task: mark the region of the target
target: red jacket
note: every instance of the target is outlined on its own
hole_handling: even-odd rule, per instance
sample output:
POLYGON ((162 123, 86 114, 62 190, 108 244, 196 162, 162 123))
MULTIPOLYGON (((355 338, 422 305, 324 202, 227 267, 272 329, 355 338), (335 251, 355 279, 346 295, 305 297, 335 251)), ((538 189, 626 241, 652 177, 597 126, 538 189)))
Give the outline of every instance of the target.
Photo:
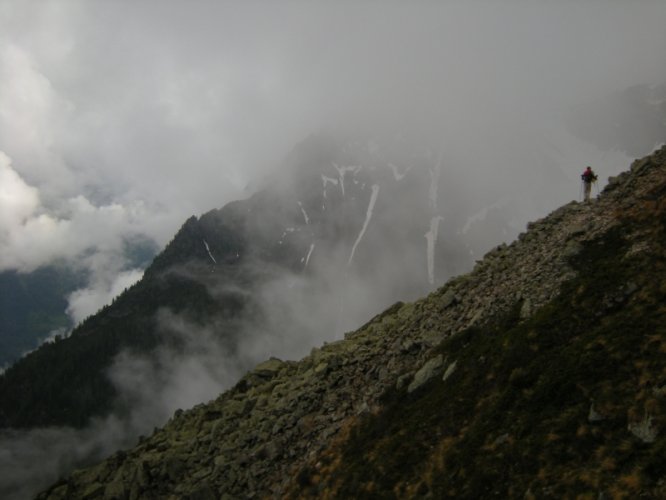
POLYGON ((590 169, 586 169, 581 176, 581 177, 584 182, 589 183, 596 181, 597 177, 595 173, 590 169))

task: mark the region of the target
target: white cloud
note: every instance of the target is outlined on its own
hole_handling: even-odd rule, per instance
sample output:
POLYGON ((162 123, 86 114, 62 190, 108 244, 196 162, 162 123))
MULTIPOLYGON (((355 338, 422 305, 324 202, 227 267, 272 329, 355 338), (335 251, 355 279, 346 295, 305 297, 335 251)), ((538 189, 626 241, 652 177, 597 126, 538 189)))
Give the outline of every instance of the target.
POLYGON ((128 271, 116 271, 113 273, 98 273, 89 287, 77 290, 71 294, 68 298, 69 305, 67 311, 75 325, 79 323, 89 316, 97 312, 100 308, 109 303, 127 288, 140 280, 143 275, 143 271, 137 269, 133 269, 128 271))
MULTIPOLYGON (((189 215, 205 212, 243 195, 242 189, 279 161, 296 142, 328 125, 348 129, 363 125, 418 128, 452 157, 463 157, 482 171, 490 186, 504 178, 499 172, 530 167, 541 146, 531 147, 535 134, 560 120, 561 111, 576 102, 632 83, 666 80, 662 54, 666 41, 660 22, 666 6, 648 1, 639 5, 590 1, 580 5, 533 2, 476 3, 458 2, 408 4, 400 2, 313 3, 296 1, 279 3, 153 2, 116 3, 4 1, 0 20, 0 148, 13 158, 18 175, 39 190, 43 213, 58 221, 69 200, 83 195, 94 207, 142 205, 143 231, 163 245, 189 215)), ((467 185, 479 188, 477 173, 467 185)))
POLYGON ((54 90, 48 78, 37 69, 37 63, 27 51, 14 43, 8 43, 0 48, 0 148, 11 157, 20 161, 21 167, 21 175, 31 183, 43 186, 49 196, 57 197, 76 191, 81 186, 77 183, 75 174, 63 161, 57 145, 57 131, 64 126, 72 106, 54 90))
MULTIPOLYGON (((0 244, 2 248, 0 255, 0 270, 14 269, 29 271, 56 259, 75 260, 85 253, 117 254, 116 258, 122 260, 123 246, 123 237, 145 233, 143 216, 145 212, 142 203, 126 206, 115 203, 96 206, 82 195, 63 200, 51 214, 41 202, 40 192, 36 187, 28 185, 14 169, 10 158, 0 150, 0 244)), ((99 269, 100 265, 93 265, 93 259, 88 258, 86 267, 92 270, 99 269)))
POLYGON ((75 324, 92 314, 142 277, 142 270, 126 269, 128 263, 125 254, 125 240, 147 232, 144 226, 145 207, 140 203, 129 206, 123 206, 117 203, 95 206, 82 195, 66 200, 58 208, 58 217, 47 213, 41 203, 38 189, 27 184, 13 168, 9 157, 0 150, 0 266, 0 271, 11 269, 28 272, 56 260, 68 262, 71 266, 88 272, 90 278, 88 286, 70 294, 68 312, 75 324))
POLYGON ((53 235, 60 229, 57 221, 47 215, 39 213, 40 203, 39 193, 37 189, 27 184, 12 167, 11 160, 6 154, 0 151, 0 244, 2 248, 0 255, 0 270, 11 269, 30 269, 34 267, 35 261, 34 257, 36 253, 46 252, 48 260, 54 257, 53 235))
POLYGON ((10 158, 0 150, 0 228, 5 232, 10 233, 14 227, 19 226, 29 217, 32 216, 39 204, 39 198, 37 190, 33 187, 29 186, 12 168, 10 158))

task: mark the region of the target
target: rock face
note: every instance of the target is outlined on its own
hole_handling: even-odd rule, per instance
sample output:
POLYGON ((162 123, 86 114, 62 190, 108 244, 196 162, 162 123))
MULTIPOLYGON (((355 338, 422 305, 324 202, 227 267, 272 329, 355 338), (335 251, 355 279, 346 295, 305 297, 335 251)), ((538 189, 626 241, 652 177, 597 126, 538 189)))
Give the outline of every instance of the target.
POLYGON ((499 245, 478 262, 472 272, 454 279, 430 295, 412 303, 397 303, 340 341, 323 345, 298 362, 266 360, 213 402, 176 413, 166 425, 132 449, 118 453, 99 464, 66 477, 40 495, 41 499, 90 498, 122 499, 183 498, 198 499, 303 496, 343 498, 363 490, 370 496, 482 498, 487 496, 539 498, 575 496, 658 496, 665 491, 666 471, 658 454, 665 449, 666 402, 659 388, 665 385, 663 355, 666 344, 663 317, 665 272, 664 235, 666 180, 666 148, 660 150, 617 177, 597 200, 587 204, 569 203, 533 224, 510 245, 499 245), (613 390, 623 394, 624 385, 610 383, 625 361, 631 365, 625 382, 631 385, 632 400, 608 400, 613 390), (638 330, 647 320, 663 326, 633 344, 613 332, 638 330), (596 467, 579 474, 577 449, 591 450, 581 463, 596 467), (608 265, 608 274, 589 268, 594 256, 608 265), (594 310, 572 311, 577 301, 587 306, 589 297, 596 297, 594 310), (582 344, 558 362, 565 346, 582 344), (549 401, 561 400, 565 406, 553 408, 549 401), (635 311, 653 311, 634 317, 635 311))

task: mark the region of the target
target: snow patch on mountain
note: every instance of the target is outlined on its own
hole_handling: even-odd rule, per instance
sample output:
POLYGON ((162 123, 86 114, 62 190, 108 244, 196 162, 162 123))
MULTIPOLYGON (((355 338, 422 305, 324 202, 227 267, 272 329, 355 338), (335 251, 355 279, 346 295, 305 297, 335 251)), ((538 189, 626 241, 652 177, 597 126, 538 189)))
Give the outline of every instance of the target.
POLYGON ((411 168, 411 166, 407 168, 403 173, 399 172, 399 170, 397 166, 392 163, 388 163, 388 167, 392 169, 394 176, 394 177, 396 181, 400 181, 404 178, 411 168))
POLYGON ((209 256, 215 265, 216 264, 217 264, 216 260, 212 254, 210 249, 209 245, 205 239, 204 238, 203 242, 209 256))
POLYGON ((336 163, 332 162, 333 167, 335 168, 338 173, 339 179, 339 185, 340 185, 343 198, 345 197, 345 184, 344 182, 346 173, 349 172, 357 173, 361 168, 360 166, 340 166, 336 163))
POLYGON ((362 239, 370 221, 372 217, 374 206, 376 202, 379 191, 380 190, 379 185, 373 183, 371 197, 366 214, 365 220, 361 230, 354 244, 348 261, 348 265, 351 265, 356 249, 358 245, 362 239))
POLYGON ((329 177, 322 174, 323 188, 323 198, 327 198, 327 187, 328 183, 330 183, 336 186, 338 185, 338 180, 334 178, 329 177))
POLYGON ((306 256, 302 261, 302 263, 304 259, 304 269, 307 268, 310 258, 313 252, 315 247, 315 243, 311 243, 309 250, 306 256))
POLYGON ((435 278, 435 252, 438 235, 439 224, 443 217, 439 216, 433 216, 430 221, 430 230, 425 235, 427 242, 427 261, 428 281, 430 284, 434 284, 435 278))
POLYGON ((304 217, 305 223, 307 226, 310 223, 309 218, 301 202, 302 201, 297 201, 298 204, 304 217))

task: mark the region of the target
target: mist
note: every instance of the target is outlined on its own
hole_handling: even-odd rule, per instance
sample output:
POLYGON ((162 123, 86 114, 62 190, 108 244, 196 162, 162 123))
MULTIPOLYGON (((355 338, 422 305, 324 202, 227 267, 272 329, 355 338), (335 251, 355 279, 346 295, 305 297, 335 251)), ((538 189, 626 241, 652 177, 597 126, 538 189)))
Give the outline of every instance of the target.
MULTIPOLYGON (((30 498, 76 468, 94 464, 118 450, 135 446, 141 436, 150 435, 156 427, 163 426, 177 410, 188 409, 211 400, 237 383, 248 370, 269 357, 297 360, 324 342, 339 339, 346 330, 365 318, 362 313, 386 301, 386 297, 380 294, 373 296, 365 283, 351 275, 335 276, 335 264, 321 268, 328 283, 323 289, 312 283, 323 283, 311 277, 277 270, 271 271, 273 278, 261 287, 254 311, 261 311, 260 317, 251 314, 234 324, 234 341, 230 342, 229 322, 222 318, 209 320, 204 326, 197 318, 186 313, 176 314, 167 309, 160 310, 156 318, 162 343, 155 352, 148 355, 123 350, 115 359, 107 374, 118 394, 112 413, 102 418, 94 418, 84 429, 56 428, 0 431, 0 495, 7 500, 30 498)), ((245 293, 245 290, 231 290, 223 284, 209 284, 209 293, 214 296, 232 292, 245 293)))
MULTIPOLYGON (((574 136, 566 127, 567 113, 585 103, 633 85, 666 83, 666 4, 656 1, 506 2, 255 2, 173 1, 113 2, 0 0, 0 270, 28 272, 59 259, 88 272, 88 284, 70 295, 68 314, 78 323, 142 277, 128 253, 128 242, 147 241, 161 249, 187 218, 251 195, 285 173, 282 161, 294 145, 313 133, 350 136, 403 137, 442 157, 440 205, 448 207, 439 227, 439 237, 464 238, 470 250, 467 264, 501 241, 510 241, 531 221, 578 196, 580 170, 592 164, 602 181, 628 167, 632 159, 620 150, 603 150, 574 136), (502 207, 512 221, 506 234, 479 229, 493 207, 502 207)), ((413 291, 397 289, 386 257, 387 274, 372 290, 345 267, 353 255, 346 245, 326 256, 302 251, 321 286, 312 284, 311 275, 279 271, 258 290, 255 299, 264 316, 235 325, 244 334, 233 346, 221 341, 224 324, 199 324, 195 318, 163 310, 158 318, 168 345, 150 357, 124 351, 108 374, 121 395, 115 413, 83 430, 51 429, 4 433, 0 455, 0 491, 4 498, 26 498, 29 484, 47 485, 78 464, 98 460, 165 422, 174 411, 214 398, 255 364, 270 356, 296 360, 324 341, 337 340, 394 301, 414 299, 413 291)), ((208 282, 210 294, 225 293, 208 282)), ((380 187, 377 204, 386 202, 380 187)))
POLYGON ((94 418, 85 429, 57 428, 0 431, 0 494, 4 499, 15 500, 30 498, 75 468, 92 464, 105 458, 116 450, 134 446, 141 435, 149 435, 155 427, 163 425, 177 409, 185 409, 210 400, 237 381, 243 373, 242 363, 232 357, 212 334, 210 328, 202 328, 165 310, 159 313, 160 331, 166 342, 152 357, 141 356, 125 351, 118 356, 107 374, 120 394, 113 413, 103 418, 94 418))
MULTIPOLYGON (((307 2, 251 3, 198 2, 194 7, 177 2, 143 2, 133 6, 79 2, 31 2, 7 0, 0 7, 0 151, 4 152, 2 169, 12 176, 12 200, 2 199, 3 219, 0 268, 28 272, 59 257, 82 264, 78 257, 91 250, 100 257, 83 263, 90 272, 90 296, 106 296, 115 274, 132 270, 123 247, 110 244, 139 233, 162 247, 188 215, 199 214, 251 193, 294 145, 314 131, 333 130, 377 132, 387 128, 421 137, 442 147, 455 162, 451 170, 476 198, 495 196, 489 189, 504 188, 500 196, 515 196, 516 179, 535 167, 574 169, 596 161, 603 178, 624 167, 626 160, 610 161, 598 151, 572 150, 569 137, 562 137, 563 113, 581 102, 636 83, 659 83, 666 79, 662 55, 666 42, 659 20, 664 8, 658 1, 629 6, 619 2, 586 2, 582 5, 514 2, 421 2, 417 7, 399 2, 339 2, 334 5, 307 2), (558 152, 544 157, 544 148, 558 152)), ((536 188, 560 196, 543 207, 526 206, 525 211, 550 209, 563 198, 550 185, 536 188)), ((97 300, 85 311, 72 304, 74 322, 96 311, 97 300)))
MULTIPOLYGON (((185 219, 251 193, 297 142, 321 130, 367 131, 398 130, 436 142, 449 156, 474 166, 475 190, 530 170, 543 157, 545 145, 560 150, 559 167, 576 169, 587 162, 590 151, 571 152, 561 134, 563 113, 585 101, 637 83, 662 83, 666 78, 663 60, 666 38, 660 24, 665 7, 659 2, 632 3, 592 1, 582 4, 542 2, 422 2, 417 6, 396 2, 338 2, 334 5, 306 2, 198 2, 195 7, 177 2, 142 2, 138 5, 10 1, 0 5, 0 148, 11 161, 12 175, 25 184, 19 200, 2 209, 14 216, 2 239, 2 269, 30 270, 59 256, 74 258, 86 248, 99 245, 100 235, 76 220, 81 213, 97 212, 97 225, 115 237, 138 231, 163 246, 185 219), (64 237, 62 226, 70 226, 76 237, 64 237)), ((600 169, 611 168, 596 154, 600 169)), ((120 250, 98 251, 123 255, 120 250)))

